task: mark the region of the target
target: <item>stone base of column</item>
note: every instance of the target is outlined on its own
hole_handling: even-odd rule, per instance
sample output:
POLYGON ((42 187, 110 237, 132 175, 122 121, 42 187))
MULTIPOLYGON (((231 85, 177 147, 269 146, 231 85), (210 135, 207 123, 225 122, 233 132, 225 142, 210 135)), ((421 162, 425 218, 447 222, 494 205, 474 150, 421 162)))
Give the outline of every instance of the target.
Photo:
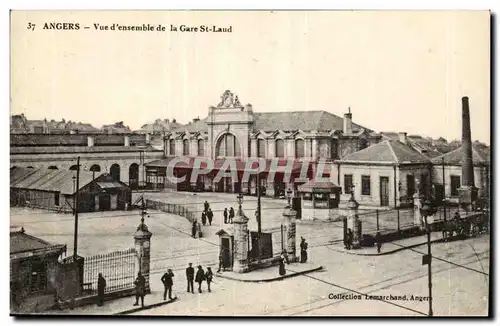
POLYGON ((243 264, 236 261, 235 261, 233 265, 233 272, 238 273, 245 273, 249 271, 249 267, 247 263, 245 263, 243 264))

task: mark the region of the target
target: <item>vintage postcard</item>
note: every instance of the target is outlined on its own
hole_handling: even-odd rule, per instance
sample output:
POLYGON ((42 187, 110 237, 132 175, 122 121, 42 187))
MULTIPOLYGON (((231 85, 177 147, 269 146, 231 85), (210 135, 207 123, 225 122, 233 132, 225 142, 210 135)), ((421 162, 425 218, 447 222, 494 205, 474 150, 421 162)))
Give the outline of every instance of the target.
POLYGON ((29 11, 11 10, 10 178, 10 314, 166 316, 440 316, 488 316, 490 312, 490 82, 490 11, 29 11))

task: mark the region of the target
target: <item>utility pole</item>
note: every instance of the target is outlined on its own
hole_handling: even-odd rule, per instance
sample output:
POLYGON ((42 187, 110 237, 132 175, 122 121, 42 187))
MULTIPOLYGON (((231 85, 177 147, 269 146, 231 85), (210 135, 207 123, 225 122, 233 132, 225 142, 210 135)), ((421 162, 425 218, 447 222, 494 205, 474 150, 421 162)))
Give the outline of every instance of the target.
POLYGON ((258 225, 258 234, 260 238, 261 230, 261 195, 260 174, 260 170, 257 174, 257 209, 258 221, 257 219, 258 225))
POLYGON ((443 197, 442 201, 443 211, 444 221, 446 222, 447 219, 446 214, 446 188, 445 183, 446 185, 445 178, 445 161, 443 156, 442 158, 442 171, 443 189, 443 197))
POLYGON ((74 233, 74 249, 73 256, 76 261, 77 256, 78 238, 78 221, 79 199, 79 188, 80 166, 80 158, 78 155, 77 160, 76 185, 75 200, 74 204, 75 208, 74 212, 75 212, 74 233))
POLYGON ((432 300, 432 267, 431 261, 432 263, 431 248, 431 236, 430 227, 428 223, 428 218, 426 213, 425 218, 425 222, 427 230, 427 242, 428 254, 427 252, 428 258, 428 279, 429 301, 429 311, 428 313, 429 317, 433 317, 432 300))

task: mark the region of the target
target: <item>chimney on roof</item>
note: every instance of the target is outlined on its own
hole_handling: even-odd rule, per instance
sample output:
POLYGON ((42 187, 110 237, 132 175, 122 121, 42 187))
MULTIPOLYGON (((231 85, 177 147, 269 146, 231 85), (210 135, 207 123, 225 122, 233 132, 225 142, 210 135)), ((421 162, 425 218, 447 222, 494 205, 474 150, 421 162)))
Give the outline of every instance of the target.
POLYGON ((124 138, 124 145, 125 147, 129 147, 130 145, 130 139, 129 135, 125 135, 124 138))
POLYGON ((197 122, 201 119, 198 117, 197 117, 193 119, 193 123, 197 122))
POLYGON ((343 123, 343 133, 347 135, 352 134, 352 114, 349 106, 348 111, 349 112, 344 114, 343 123))
POLYGON ((398 133, 399 139, 399 141, 404 144, 407 144, 407 132, 400 132, 398 133))
POLYGON ((176 120, 175 117, 172 121, 172 123, 176 123, 176 120))
POLYGON ((93 147, 94 145, 94 137, 92 136, 88 136, 87 139, 88 143, 88 147, 93 147))
POLYGON ((165 121, 167 124, 170 123, 169 119, 165 119, 165 121))

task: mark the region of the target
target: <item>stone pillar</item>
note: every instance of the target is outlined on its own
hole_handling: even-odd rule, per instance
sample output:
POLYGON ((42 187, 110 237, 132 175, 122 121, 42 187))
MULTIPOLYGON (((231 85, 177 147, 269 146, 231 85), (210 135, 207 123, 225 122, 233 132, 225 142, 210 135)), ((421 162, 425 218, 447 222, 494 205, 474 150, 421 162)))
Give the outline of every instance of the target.
POLYGON ((290 204, 284 209, 283 215, 287 223, 287 249, 288 260, 291 262, 297 262, 296 247, 296 219, 297 211, 293 210, 290 204))
POLYGON ((313 138, 312 141, 312 159, 315 160, 317 159, 319 155, 318 154, 318 140, 315 138, 313 138))
POLYGON ((134 277, 137 277, 138 272, 141 272, 145 278, 146 282, 146 288, 145 286, 146 293, 150 293, 150 241, 152 234, 144 223, 144 218, 142 218, 141 223, 137 228, 136 232, 134 235, 136 255, 135 273, 134 277))
POLYGON ((418 190, 417 191, 413 196, 413 200, 414 204, 413 206, 414 212, 414 224, 418 226, 422 226, 423 225, 423 221, 420 209, 421 209, 422 205, 422 199, 418 190))
POLYGON ((351 197, 348 202, 348 227, 349 229, 350 227, 353 232, 353 237, 352 248, 356 249, 361 247, 360 243, 361 237, 361 232, 358 213, 358 209, 359 205, 355 199, 353 194, 351 192, 351 197))
POLYGON ((94 211, 99 211, 100 207, 99 209, 99 195, 96 195, 95 198, 95 204, 94 211))
POLYGON ((249 243, 248 234, 248 219, 243 212, 242 207, 242 202, 243 196, 240 194, 238 197, 239 203, 239 207, 236 215, 233 220, 234 248, 233 256, 234 256, 233 268, 233 272, 240 273, 244 273, 248 271, 248 247, 249 243))

